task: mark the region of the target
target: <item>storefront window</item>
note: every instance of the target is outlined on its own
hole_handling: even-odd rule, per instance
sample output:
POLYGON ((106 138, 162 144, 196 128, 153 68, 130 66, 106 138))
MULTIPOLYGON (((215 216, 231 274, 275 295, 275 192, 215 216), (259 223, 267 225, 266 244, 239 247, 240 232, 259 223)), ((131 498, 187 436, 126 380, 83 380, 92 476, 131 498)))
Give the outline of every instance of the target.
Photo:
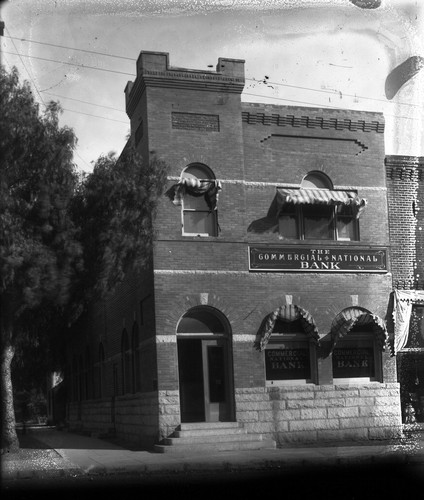
POLYGON ((373 330, 373 325, 368 325, 354 326, 345 337, 337 342, 332 354, 333 378, 342 383, 350 381, 350 379, 363 379, 363 381, 380 381, 381 377, 381 351, 378 347, 373 330))
POLYGON ((289 321, 278 319, 275 324, 271 337, 265 349, 265 369, 267 385, 279 385, 287 383, 312 383, 316 381, 315 370, 311 368, 316 365, 315 343, 310 341, 307 335, 304 331, 300 320, 289 321))

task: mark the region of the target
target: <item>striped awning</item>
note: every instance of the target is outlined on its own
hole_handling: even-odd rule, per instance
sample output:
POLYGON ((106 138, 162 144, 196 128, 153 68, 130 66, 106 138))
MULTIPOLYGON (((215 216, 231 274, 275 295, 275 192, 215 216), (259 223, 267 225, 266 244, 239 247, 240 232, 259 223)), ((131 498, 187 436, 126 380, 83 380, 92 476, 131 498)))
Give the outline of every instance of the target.
POLYGON ((289 304, 291 305, 285 305, 280 307, 268 315, 259 334, 260 339, 256 341, 254 345, 260 351, 264 350, 272 334, 277 319, 283 319, 287 321, 291 321, 300 320, 305 334, 314 339, 319 344, 319 335, 317 327, 313 318, 308 311, 296 305, 289 304))
POLYGON ((331 350, 333 350, 338 340, 346 336, 351 331, 354 326, 361 326, 372 325, 374 333, 375 333, 384 351, 388 336, 385 321, 377 315, 358 307, 351 307, 340 312, 333 321, 331 328, 332 347, 331 350))
POLYGON ((215 179, 200 179, 188 177, 182 177, 174 187, 174 196, 173 201, 174 205, 181 206, 185 193, 188 193, 197 196, 204 195, 207 203, 211 210, 216 210, 219 196, 219 192, 222 188, 221 182, 215 179))
POLYGON ((358 197, 357 193, 353 191, 349 191, 307 188, 296 189, 282 188, 277 188, 278 199, 281 208, 286 203, 290 203, 300 205, 312 205, 316 204, 327 205, 343 205, 350 206, 354 208, 358 217, 367 204, 366 200, 358 197))

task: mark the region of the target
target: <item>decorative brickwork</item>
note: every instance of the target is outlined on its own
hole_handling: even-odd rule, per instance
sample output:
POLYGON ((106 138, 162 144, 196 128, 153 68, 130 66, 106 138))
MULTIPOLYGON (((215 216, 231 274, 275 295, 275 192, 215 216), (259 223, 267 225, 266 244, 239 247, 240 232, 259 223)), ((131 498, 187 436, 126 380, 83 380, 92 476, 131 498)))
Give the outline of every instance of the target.
POLYGON ((282 127, 296 127, 315 128, 341 130, 373 132, 384 133, 384 124, 377 121, 368 122, 364 120, 357 120, 330 118, 315 117, 272 114, 274 115, 267 115, 263 113, 257 113, 242 111, 242 121, 249 124, 276 125, 282 127))
POLYGON ((219 132, 219 116, 215 115, 188 113, 173 112, 171 116, 172 122, 172 128, 176 129, 191 130, 196 130, 210 132, 219 132))

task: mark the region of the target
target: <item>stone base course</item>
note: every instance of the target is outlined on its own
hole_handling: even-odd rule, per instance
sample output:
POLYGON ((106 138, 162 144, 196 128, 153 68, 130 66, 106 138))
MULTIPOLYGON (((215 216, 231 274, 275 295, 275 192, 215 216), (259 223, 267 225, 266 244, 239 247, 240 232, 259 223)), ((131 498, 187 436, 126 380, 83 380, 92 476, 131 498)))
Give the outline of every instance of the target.
POLYGON ((400 407, 399 384, 372 382, 368 384, 348 385, 285 386, 261 388, 236 389, 236 417, 251 433, 262 433, 276 440, 277 444, 292 443, 306 443, 320 441, 333 441, 379 439, 390 439, 399 437, 402 429, 400 407))

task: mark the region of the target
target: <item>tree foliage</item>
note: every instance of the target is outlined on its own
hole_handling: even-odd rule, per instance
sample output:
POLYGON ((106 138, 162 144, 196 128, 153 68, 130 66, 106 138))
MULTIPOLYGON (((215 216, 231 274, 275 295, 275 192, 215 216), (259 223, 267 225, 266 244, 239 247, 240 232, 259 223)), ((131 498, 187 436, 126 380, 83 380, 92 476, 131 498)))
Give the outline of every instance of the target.
POLYGON ((2 71, 0 86, 0 155, 2 159, 0 169, 0 294, 3 320, 8 328, 28 309, 37 306, 45 299, 60 304, 66 304, 71 276, 81 257, 81 247, 76 238, 76 229, 67 209, 78 183, 78 176, 72 160, 76 139, 72 130, 67 127, 59 127, 58 120, 60 109, 56 103, 49 103, 42 115, 27 84, 20 85, 16 70, 9 74, 2 71))
POLYGON ((73 219, 80 230, 79 236, 83 249, 84 268, 79 274, 74 304, 86 304, 93 300, 103 297, 112 292, 117 284, 121 282, 128 270, 137 271, 144 267, 149 261, 154 237, 152 219, 156 210, 158 198, 162 193, 166 183, 167 167, 164 161, 153 159, 145 164, 140 155, 129 145, 118 159, 114 152, 100 157, 95 164, 93 172, 84 178, 72 203, 73 219))
POLYGON ((79 182, 78 175, 72 160, 76 137, 71 129, 59 126, 60 107, 51 101, 42 113, 27 84, 21 84, 16 69, 9 73, 0 69, 0 193, 0 310, 1 364, 2 448, 16 449, 17 441, 14 426, 12 388, 10 368, 16 348, 24 337, 25 325, 29 312, 53 304, 63 307, 68 299, 71 280, 81 262, 82 254, 81 243, 76 239, 77 233, 68 208, 79 182))
POLYGON ((166 183, 167 165, 157 158, 145 163, 129 143, 119 158, 113 152, 96 160, 92 173, 84 175, 78 173, 73 162, 73 152, 77 140, 71 128, 59 126, 60 105, 51 101, 41 113, 27 83, 21 84, 16 69, 9 73, 0 69, 0 239, 0 297, 1 377, 2 425, 2 448, 13 449, 17 441, 14 431, 13 404, 10 368, 14 354, 19 354, 13 365, 21 368, 38 366, 46 360, 46 356, 36 358, 33 353, 42 347, 45 353, 52 353, 55 360, 60 349, 57 334, 65 322, 72 323, 91 302, 111 292, 129 270, 136 271, 149 263, 154 236, 152 222, 158 199, 166 183), (35 357, 28 361, 28 353, 35 357))

